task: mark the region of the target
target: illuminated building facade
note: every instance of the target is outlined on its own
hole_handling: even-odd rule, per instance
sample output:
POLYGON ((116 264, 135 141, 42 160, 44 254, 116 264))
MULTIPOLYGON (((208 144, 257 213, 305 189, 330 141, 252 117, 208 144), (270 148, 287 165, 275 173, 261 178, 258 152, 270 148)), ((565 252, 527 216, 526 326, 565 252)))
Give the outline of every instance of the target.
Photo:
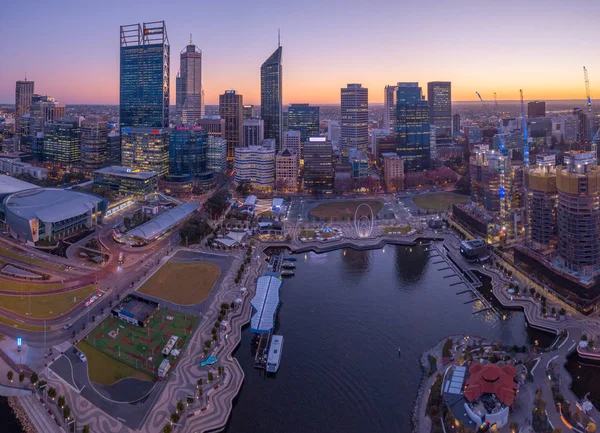
POLYGON ((368 89, 359 84, 348 84, 346 88, 341 88, 341 112, 340 149, 343 157, 347 157, 350 149, 355 148, 367 153, 369 137, 368 132, 368 89))
POLYGON ((276 157, 276 179, 275 188, 278 193, 287 194, 293 194, 297 192, 298 172, 298 155, 286 148, 278 153, 276 157))
POLYGON ((109 153, 108 132, 109 132, 107 116, 88 116, 82 121, 80 130, 81 138, 81 161, 84 168, 97 169, 103 166, 109 159, 109 153))
POLYGON ((178 121, 182 124, 198 125, 197 123, 202 117, 202 53, 190 40, 190 44, 183 49, 180 54, 180 70, 177 77, 176 102, 176 110, 178 121))
POLYGON ((201 127, 185 125, 176 127, 172 129, 169 143, 169 175, 182 176, 187 176, 190 178, 206 178, 208 174, 208 134, 201 127))
POLYGON ((15 97, 15 135, 19 141, 20 140, 22 131, 21 122, 22 117, 30 113, 31 105, 34 92, 34 82, 25 80, 16 82, 15 97))
POLYGON ((144 196, 148 195, 157 191, 158 187, 158 173, 143 171, 136 168, 117 166, 110 166, 94 171, 94 184, 103 186, 117 192, 122 195, 129 196, 129 195, 144 196))
POLYGON ((451 96, 451 82, 428 82, 428 90, 429 118, 431 125, 435 125, 435 138, 438 140, 449 141, 452 137, 452 119, 451 96))
POLYGON ((404 189, 404 162, 395 152, 383 153, 384 167, 384 178, 387 190, 390 191, 398 191, 404 189))
POLYGON ((386 85, 384 89, 384 108, 381 129, 386 130, 388 135, 391 133, 394 133, 395 129, 396 114, 396 98, 397 86, 393 85, 386 85))
POLYGON ((159 177, 163 177, 168 173, 169 163, 169 153, 170 131, 167 127, 158 129, 143 127, 136 128, 121 128, 121 161, 124 166, 140 168, 145 171, 154 171, 158 173, 159 177))
POLYGON ((405 160, 405 171, 410 172, 416 172, 425 170, 430 168, 430 130, 429 107, 427 102, 424 98, 421 87, 416 83, 413 82, 409 83, 398 83, 396 111, 396 120, 397 152, 399 156, 405 160))
POLYGON ((227 142, 224 138, 208 135, 207 162, 207 167, 209 172, 216 173, 222 173, 226 169, 227 159, 227 142))
POLYGON ((219 115, 224 121, 224 137, 227 141, 227 158, 231 160, 235 157, 235 150, 239 147, 243 146, 243 96, 236 93, 236 90, 226 90, 225 93, 219 96, 219 115))
POLYGON ((283 139, 283 116, 282 93, 282 47, 280 45, 261 66, 260 72, 261 86, 261 117, 264 121, 265 139, 276 139, 276 145, 275 150, 279 151, 282 145, 283 139))
POLYGON ((243 146, 251 146, 260 145, 264 139, 264 121, 261 119, 244 119, 243 122, 243 146))
POLYGON ((321 137, 313 137, 303 143, 304 175, 303 179, 304 183, 304 190, 306 193, 319 194, 332 194, 334 184, 333 149, 332 143, 321 137))
POLYGON ((235 175, 234 179, 236 184, 246 181, 252 184, 255 189, 265 192, 270 192, 273 188, 275 180, 275 151, 273 146, 251 146, 247 147, 240 147, 235 149, 234 169, 235 175))
POLYGON ((556 160, 555 155, 537 155, 536 161, 536 165, 529 167, 525 173, 525 187, 527 195, 527 217, 528 221, 527 230, 527 244, 534 249, 542 252, 546 252, 555 247, 557 242, 557 209, 556 160))
POLYGON ((72 165, 81 161, 80 126, 80 122, 79 118, 71 118, 65 117, 60 120, 52 122, 46 122, 44 129, 43 150, 43 160, 49 162, 67 165, 72 165))
POLYGON ((310 137, 316 137, 320 135, 320 126, 319 107, 315 106, 312 107, 307 104, 290 104, 288 109, 287 126, 288 130, 300 131, 301 135, 301 142, 305 141, 310 137))

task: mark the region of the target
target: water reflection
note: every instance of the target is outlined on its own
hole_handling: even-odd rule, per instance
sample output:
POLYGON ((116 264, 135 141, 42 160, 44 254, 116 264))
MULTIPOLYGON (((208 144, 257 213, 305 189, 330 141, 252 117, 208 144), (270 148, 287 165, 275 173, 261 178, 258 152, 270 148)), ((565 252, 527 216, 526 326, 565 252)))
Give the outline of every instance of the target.
POLYGON ((428 263, 429 255, 425 248, 420 246, 410 247, 396 246, 394 247, 388 246, 388 248, 394 248, 396 273, 398 284, 402 286, 419 282, 424 273, 428 263))
POLYGON ((377 251, 368 250, 366 251, 360 251, 348 248, 343 251, 342 259, 343 269, 342 276, 345 277, 346 275, 354 277, 359 277, 369 271, 371 267, 371 263, 372 255, 377 253, 377 251))
POLYGON ((581 359, 575 352, 567 358, 566 368, 572 378, 571 389, 580 400, 589 392, 588 399, 593 403, 595 407, 599 407, 600 401, 600 364, 596 362, 581 359))

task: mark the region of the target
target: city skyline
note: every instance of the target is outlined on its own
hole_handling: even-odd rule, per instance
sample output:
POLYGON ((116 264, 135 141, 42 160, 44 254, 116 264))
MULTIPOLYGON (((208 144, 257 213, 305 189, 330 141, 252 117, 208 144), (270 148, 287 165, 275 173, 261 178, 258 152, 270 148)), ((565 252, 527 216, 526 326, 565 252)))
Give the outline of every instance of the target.
MULTIPOLYGON (((379 14, 371 5, 361 4, 349 10, 336 1, 321 3, 310 1, 303 4, 277 4, 268 0, 253 6, 232 0, 226 5, 204 4, 182 1, 168 8, 160 2, 131 2, 120 6, 118 15, 109 5, 89 4, 84 10, 71 7, 75 2, 66 1, 56 6, 34 1, 37 14, 32 14, 25 25, 16 17, 28 15, 22 4, 15 4, 5 8, 5 52, 10 61, 0 73, 0 104, 14 101, 14 83, 26 77, 36 82, 36 93, 52 95, 63 104, 118 104, 119 82, 119 54, 116 43, 119 26, 133 22, 165 20, 174 54, 188 44, 190 32, 204 57, 203 78, 207 104, 214 106, 225 89, 235 89, 244 96, 246 103, 258 104, 260 99, 260 64, 277 46, 277 29, 281 27, 281 45, 285 47, 283 103, 339 104, 339 89, 347 83, 358 82, 371 89, 369 103, 383 103, 384 85, 404 81, 452 81, 454 101, 477 101, 476 90, 488 101, 497 93, 499 100, 518 100, 518 88, 524 89, 528 99, 585 99, 581 66, 588 66, 593 98, 600 88, 600 61, 590 55, 591 41, 599 39, 600 31, 592 22, 600 5, 584 2, 576 2, 567 10, 555 10, 546 2, 519 4, 510 1, 502 5, 481 5, 472 1, 450 4, 432 0, 421 4, 385 4, 385 14, 379 14), (539 37, 539 28, 530 18, 556 24, 557 30, 539 37), (44 43, 40 44, 39 32, 49 21, 57 31, 44 33, 44 43), (223 32, 223 19, 199 19, 200 16, 224 17, 233 31, 223 32), (394 23, 399 13, 406 18, 401 31, 394 23), (402 37, 416 31, 424 36, 418 39, 402 37), (89 15, 102 25, 90 26, 89 15), (470 32, 478 37, 464 37, 470 32)), ((170 86, 173 90, 180 59, 171 56, 170 86)), ((175 92, 171 92, 171 105, 175 105, 175 92)))

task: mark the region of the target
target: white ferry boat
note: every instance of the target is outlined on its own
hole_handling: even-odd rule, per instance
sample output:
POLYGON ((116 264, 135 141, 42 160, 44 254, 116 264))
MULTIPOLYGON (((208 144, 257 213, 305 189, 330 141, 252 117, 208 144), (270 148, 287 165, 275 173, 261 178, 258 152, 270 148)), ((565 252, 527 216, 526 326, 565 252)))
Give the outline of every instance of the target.
POLYGON ((268 372, 274 373, 278 370, 280 363, 282 351, 283 343, 283 336, 279 335, 273 335, 272 338, 267 359, 266 370, 268 372))

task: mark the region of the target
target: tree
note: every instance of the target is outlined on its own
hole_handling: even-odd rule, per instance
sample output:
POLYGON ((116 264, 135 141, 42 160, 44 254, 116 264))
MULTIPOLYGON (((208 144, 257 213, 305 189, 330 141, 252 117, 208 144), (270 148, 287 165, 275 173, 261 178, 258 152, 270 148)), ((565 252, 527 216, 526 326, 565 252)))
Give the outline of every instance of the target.
POLYGON ((84 425, 82 429, 82 433, 90 433, 90 428, 88 424, 87 424, 85 425, 84 425))
POLYGON ((67 405, 66 404, 63 408, 63 415, 65 419, 69 419, 71 411, 70 407, 67 405))
POLYGON ((38 380, 38 376, 36 372, 32 372, 30 376, 30 381, 32 385, 36 385, 35 384, 38 380))
POLYGON ((172 425, 170 424, 166 424, 163 428, 163 433, 172 433, 173 429, 172 425))
POLYGON ((202 377, 201 379, 200 377, 197 381, 197 387, 201 387, 203 383, 202 377))
POLYGON ((556 308, 554 307, 552 307, 551 311, 552 315, 555 315, 556 313, 556 308))
POLYGON ((248 196, 253 190, 253 186, 250 181, 244 180, 237 185, 236 189, 237 193, 241 195, 242 196, 248 196))
POLYGON ((179 423, 178 422, 180 419, 180 414, 176 412, 175 412, 170 415, 171 420, 175 423, 179 423))
POLYGON ((21 384, 24 380, 25 376, 24 372, 20 372, 19 375, 19 381, 21 384))
POLYGON ((182 400, 180 400, 178 401, 176 406, 178 411, 183 411, 183 410, 185 406, 182 400))
POLYGON ((14 381, 13 380, 14 372, 12 371, 8 371, 7 373, 7 377, 10 382, 14 381))
POLYGON ((48 391, 48 397, 51 397, 49 398, 54 399, 56 397, 56 393, 57 393, 55 388, 51 387, 50 387, 48 391))
POLYGON ((591 349, 595 348, 594 347, 595 343, 593 339, 592 339, 588 341, 588 347, 591 349))
POLYGON ((589 422, 587 426, 586 432, 587 431, 589 433, 595 433, 597 429, 596 426, 596 424, 592 422, 589 422))
POLYGON ((213 381, 213 374, 212 372, 208 372, 208 381, 211 382, 213 381))
POLYGON ((536 292, 534 288, 532 287, 529 289, 531 296, 534 296, 536 292))
POLYGON ((509 429, 511 433, 518 433, 519 429, 519 424, 516 422, 511 422, 509 425, 509 429))
POLYGON ((587 335, 586 334, 582 334, 581 339, 581 341, 587 341, 588 339, 587 335))

